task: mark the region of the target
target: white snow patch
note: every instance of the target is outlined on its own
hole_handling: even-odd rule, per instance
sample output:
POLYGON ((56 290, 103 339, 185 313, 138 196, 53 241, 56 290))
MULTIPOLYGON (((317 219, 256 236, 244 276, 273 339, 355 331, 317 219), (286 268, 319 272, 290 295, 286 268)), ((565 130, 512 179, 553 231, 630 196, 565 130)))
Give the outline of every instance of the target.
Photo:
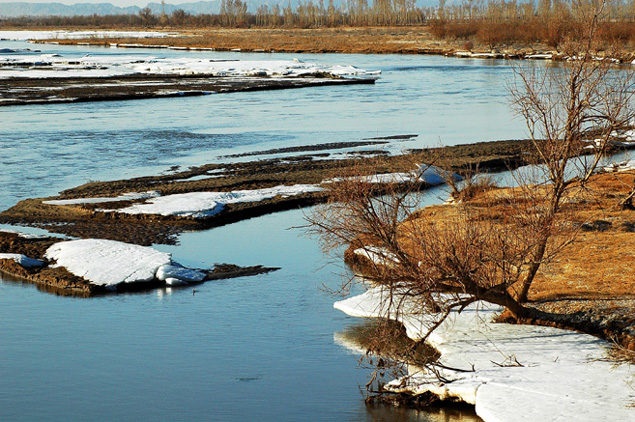
POLYGON ((102 77, 135 74, 190 75, 209 75, 219 77, 247 77, 251 76, 292 78, 323 75, 339 77, 362 76, 376 76, 381 72, 363 70, 350 65, 346 66, 303 62, 292 60, 221 60, 186 57, 163 58, 122 54, 95 56, 87 55, 81 58, 73 57, 69 58, 58 55, 42 54, 12 54, 0 55, 0 78, 17 77, 47 78, 66 77, 102 77))
POLYGON ((101 38, 157 38, 172 37, 177 35, 163 32, 141 31, 67 31, 62 30, 58 31, 0 31, 0 40, 15 40, 19 41, 36 40, 63 39, 101 38))
POLYGON ((226 204, 250 202, 258 202, 278 196, 288 197, 305 193, 323 191, 321 187, 314 185, 298 184, 290 186, 281 185, 276 187, 251 190, 243 190, 228 192, 195 192, 162 196, 149 199, 147 203, 133 205, 129 207, 115 210, 102 209, 99 211, 110 212, 114 211, 129 214, 154 214, 166 216, 175 216, 199 218, 209 217, 219 213, 226 204))
POLYGON ((186 269, 173 262, 169 253, 161 252, 149 247, 145 247, 116 241, 100 239, 82 239, 77 240, 55 243, 46 251, 45 258, 56 261, 55 267, 64 267, 70 272, 86 279, 95 284, 113 288, 120 283, 149 282, 156 278, 159 279, 159 273, 164 276, 168 274, 173 278, 185 277, 185 281, 194 280, 199 281, 204 278, 204 274, 194 275, 195 271, 186 269))
POLYGON ((399 263, 399 260, 395 254, 391 252, 384 248, 373 246, 366 246, 364 247, 355 249, 354 254, 361 256, 368 259, 375 264, 380 265, 390 265, 395 263, 399 263))
POLYGON ((606 166, 602 167, 602 170, 606 172, 621 172, 635 170, 635 160, 629 160, 617 163, 612 163, 606 166))
POLYGON ((535 54, 527 55, 526 54, 525 59, 544 60, 550 60, 553 58, 553 54, 548 53, 546 54, 535 54))
POLYGON ((7 253, 0 253, 0 259, 6 259, 13 260, 24 268, 40 267, 44 265, 43 261, 37 259, 31 258, 21 254, 7 253))
MULTIPOLYGON (((497 324, 489 322, 499 307, 479 303, 451 316, 429 337, 429 342, 441 352, 440 363, 450 367, 475 372, 463 372, 443 369, 441 374, 451 382, 442 383, 435 377, 415 367, 410 367, 410 376, 388 383, 388 389, 418 393, 430 391, 444 398, 456 398, 476 405, 477 414, 487 422, 544 421, 576 420, 583 421, 613 420, 618 421, 635 420, 635 409, 627 407, 635 400, 635 392, 627 383, 634 371, 625 365, 615 368, 605 360, 607 342, 588 335, 549 327, 497 324), (524 366, 499 366, 516 365, 516 361, 524 366)), ((408 297, 390 297, 386 288, 377 287, 357 296, 335 303, 334 307, 352 316, 365 317, 384 317, 398 320, 405 324, 408 336, 415 340, 422 338, 426 328, 425 316, 418 312, 416 305, 407 303, 408 297), (398 311, 393 304, 401 300, 406 301, 398 311)))
POLYGON ((333 182, 340 182, 344 180, 357 180, 366 183, 401 183, 424 182, 434 186, 446 183, 446 178, 451 177, 459 181, 462 177, 457 174, 452 174, 435 166, 420 165, 416 170, 406 173, 389 173, 355 177, 346 179, 338 178, 326 181, 326 183, 333 182))

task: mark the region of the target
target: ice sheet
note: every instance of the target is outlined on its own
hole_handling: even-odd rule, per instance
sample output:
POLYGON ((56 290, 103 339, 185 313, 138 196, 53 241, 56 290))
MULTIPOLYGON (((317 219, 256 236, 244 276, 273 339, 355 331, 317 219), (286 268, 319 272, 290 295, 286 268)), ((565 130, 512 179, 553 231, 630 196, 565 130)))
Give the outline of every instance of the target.
MULTIPOLYGON (((600 420, 626 421, 635 419, 635 409, 627 407, 635 401, 635 391, 628 383, 633 381, 634 372, 627 365, 616 368, 605 359, 608 343, 589 335, 548 327, 490 323, 492 317, 500 308, 480 302, 458 314, 454 314, 435 331, 428 341, 441 352, 440 362, 446 366, 468 371, 442 370, 442 375, 451 381, 443 384, 437 378, 414 367, 410 367, 410 377, 393 381, 387 386, 393 390, 419 393, 430 391, 444 398, 456 398, 476 405, 476 411, 486 422, 545 421, 573 420, 594 422, 600 420)), ((363 294, 335 303, 335 307, 352 316, 367 317, 385 317, 403 321, 408 335, 415 340, 421 338, 426 326, 425 316, 416 313, 416 304, 406 304, 398 310, 388 300, 387 290, 376 287, 363 294)))

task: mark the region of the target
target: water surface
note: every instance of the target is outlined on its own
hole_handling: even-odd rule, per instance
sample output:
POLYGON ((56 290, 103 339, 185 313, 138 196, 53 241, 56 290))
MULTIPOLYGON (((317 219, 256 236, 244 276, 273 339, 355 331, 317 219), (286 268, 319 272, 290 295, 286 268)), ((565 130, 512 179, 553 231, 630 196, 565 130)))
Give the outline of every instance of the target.
MULTIPOLYGON (((337 287, 346 269, 326 259, 315 239, 302 236, 302 230, 289 228, 304 225, 303 212, 296 210, 253 219, 204 232, 183 234, 178 246, 157 245, 184 264, 206 268, 221 262, 282 267, 280 271, 259 276, 206 283, 193 289, 167 289, 146 293, 84 299, 61 297, 40 292, 32 285, 0 280, 0 420, 132 420, 395 421, 475 420, 469 416, 444 411, 420 412, 364 405, 364 395, 357 389, 368 381, 368 371, 357 366, 359 355, 335 343, 334 335, 357 321, 331 308, 335 298, 323 291, 322 286, 337 287)), ((364 138, 400 134, 419 134, 415 141, 390 144, 391 150, 522 137, 525 129, 507 109, 505 82, 512 72, 505 62, 418 56, 244 54, 135 50, 131 54, 166 56, 195 54, 206 57, 289 58, 355 65, 362 68, 383 70, 382 78, 373 86, 328 87, 122 102, 41 105, 0 108, 2 162, 0 210, 26 198, 49 195, 87 181, 130 177, 165 172, 172 166, 185 167, 219 161, 224 154, 333 142, 357 141, 364 138)), ((40 48, 45 52, 70 55, 122 53, 106 49, 0 42, 0 46, 40 48)), ((446 194, 435 191, 430 201, 446 194)))

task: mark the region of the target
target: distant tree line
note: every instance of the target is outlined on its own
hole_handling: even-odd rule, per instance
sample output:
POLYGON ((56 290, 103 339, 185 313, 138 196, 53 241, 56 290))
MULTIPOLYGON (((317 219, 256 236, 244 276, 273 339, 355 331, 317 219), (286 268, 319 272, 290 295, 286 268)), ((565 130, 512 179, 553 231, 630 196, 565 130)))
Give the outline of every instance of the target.
POLYGON ((557 49, 563 42, 581 31, 591 10, 596 9, 602 2, 605 11, 598 22, 596 39, 601 40, 606 44, 622 44, 635 41, 635 0, 541 0, 535 1, 525 0, 521 1, 513 0, 467 0, 455 5, 447 5, 445 0, 439 0, 435 18, 430 21, 432 33, 439 38, 474 40, 493 48, 501 45, 520 44, 529 45, 540 42, 557 49))
POLYGON ((276 5, 272 6, 261 5, 254 11, 248 10, 247 4, 241 0, 222 0, 220 12, 216 14, 191 14, 181 9, 168 13, 155 14, 148 6, 137 14, 121 15, 60 16, 0 18, 0 27, 69 27, 145 27, 149 28, 170 27, 176 28, 217 26, 230 27, 286 27, 309 28, 351 26, 400 26, 425 24, 435 13, 435 8, 417 8, 414 0, 375 0, 371 4, 366 0, 348 0, 335 7, 333 0, 301 1, 294 9, 289 3, 285 6, 276 5))
MULTIPOLYGON (((428 25, 435 37, 465 41, 468 48, 473 41, 493 48, 499 46, 517 43, 529 45, 540 41, 556 49, 568 35, 579 30, 586 9, 594 6, 599 0, 464 0, 460 3, 448 5, 446 0, 440 0, 436 7, 417 7, 414 0, 346 0, 336 7, 333 0, 315 0, 301 1, 294 9, 288 2, 286 6, 273 6, 261 5, 255 10, 248 10, 247 4, 241 0, 222 0, 220 12, 216 14, 191 14, 180 9, 168 14, 154 14, 150 8, 143 9, 136 15, 113 15, 26 17, 0 19, 0 27, 80 27, 85 26, 111 28, 136 27, 156 28, 217 27, 283 27, 296 28, 394 26, 428 25)), ((612 0, 606 7, 607 12, 598 26, 598 38, 611 42, 623 43, 635 41, 635 0, 612 0)))

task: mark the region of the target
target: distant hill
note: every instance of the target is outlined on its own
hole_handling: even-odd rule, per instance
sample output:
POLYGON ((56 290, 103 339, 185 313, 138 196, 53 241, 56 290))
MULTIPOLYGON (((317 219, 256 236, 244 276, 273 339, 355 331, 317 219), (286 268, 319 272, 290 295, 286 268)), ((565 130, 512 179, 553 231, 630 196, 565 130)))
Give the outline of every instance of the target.
MULTIPOLYGON (((115 6, 109 3, 79 3, 71 5, 67 5, 60 3, 42 3, 10 2, 8 3, 0 3, 0 17, 41 16, 74 16, 105 15, 138 14, 141 8, 137 6, 123 7, 115 6)), ((191 14, 212 14, 219 13, 222 0, 211 0, 177 4, 165 4, 165 12, 169 14, 176 10, 181 9, 191 14)), ((259 5, 264 4, 271 6, 278 4, 282 8, 290 3, 294 9, 301 0, 246 0, 249 12, 255 12, 259 5)), ((155 15, 160 15, 164 7, 158 2, 152 2, 147 5, 155 15)), ((438 0, 417 0, 417 6, 430 6, 438 4, 438 0)), ((347 0, 335 0, 334 4, 338 6, 347 0)), ((451 0, 446 3, 450 4, 460 0, 451 0)), ((316 5, 320 0, 312 0, 316 5)), ((328 0, 324 0, 324 4, 328 4, 328 0)), ((309 0, 302 0, 305 4, 309 0)), ((372 0, 367 2, 372 5, 372 0)))
MULTIPOLYGON (((138 6, 122 7, 115 6, 109 3, 100 3, 96 4, 88 3, 79 3, 71 5, 67 5, 59 3, 40 3, 11 2, 7 3, 0 3, 0 17, 41 16, 68 16, 109 15, 136 14, 142 9, 138 6)), ((220 11, 221 0, 213 0, 211 1, 203 1, 179 4, 180 5, 165 4, 165 12, 169 14, 175 10, 180 9, 192 14, 217 13, 220 11)), ((154 2, 147 5, 155 14, 161 14, 163 7, 160 3, 154 2)))
POLYGON ((72 5, 67 5, 59 3, 36 3, 14 2, 8 3, 0 3, 0 16, 7 17, 32 16, 62 16, 85 15, 131 14, 136 13, 140 10, 137 6, 127 7, 118 7, 108 3, 93 4, 85 3, 80 3, 72 5))

